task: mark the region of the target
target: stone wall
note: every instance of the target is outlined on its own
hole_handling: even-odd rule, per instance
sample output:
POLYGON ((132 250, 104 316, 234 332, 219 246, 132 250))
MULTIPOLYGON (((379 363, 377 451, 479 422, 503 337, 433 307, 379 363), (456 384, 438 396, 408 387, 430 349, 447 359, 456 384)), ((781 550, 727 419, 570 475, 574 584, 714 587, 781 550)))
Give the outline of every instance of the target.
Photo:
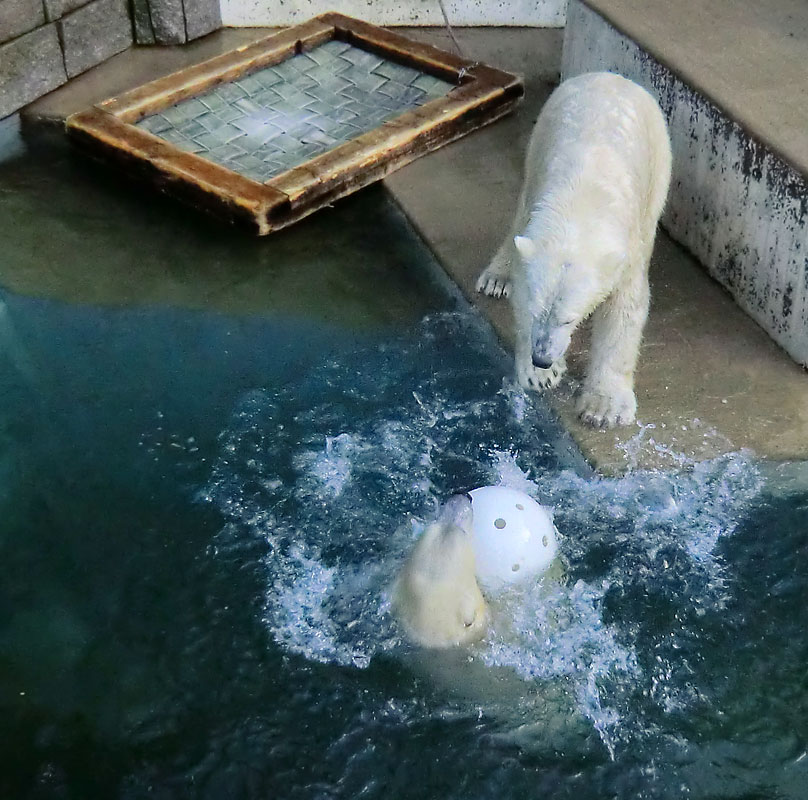
POLYGON ((135 38, 138 44, 181 44, 212 32, 223 26, 219 0, 132 0, 135 38))
POLYGON ((0 118, 8 116, 23 106, 131 45, 133 39, 128 0, 0 0, 0 118))
POLYGON ((126 49, 136 40, 138 44, 181 44, 221 28, 220 0, 0 0, 0 119, 7 117, 25 105, 62 85, 67 81, 126 49))

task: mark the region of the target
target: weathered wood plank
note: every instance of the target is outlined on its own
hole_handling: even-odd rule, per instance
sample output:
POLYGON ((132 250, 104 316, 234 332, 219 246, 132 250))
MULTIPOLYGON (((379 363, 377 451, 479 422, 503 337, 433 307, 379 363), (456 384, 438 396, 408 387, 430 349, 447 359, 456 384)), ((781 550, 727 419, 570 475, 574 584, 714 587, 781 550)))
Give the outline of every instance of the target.
POLYGON ((290 205, 287 196, 273 187, 265 186, 191 153, 184 152, 156 136, 123 122, 108 112, 97 108, 70 116, 66 122, 67 135, 92 152, 110 158, 129 172, 147 180, 162 190, 235 222, 246 223, 259 234, 268 233, 267 220, 272 213, 290 205))
POLYGON ((502 88, 506 95, 510 96, 521 97, 524 93, 524 86, 521 79, 514 75, 484 64, 475 64, 469 72, 470 77, 481 87, 488 86, 498 86, 502 88))
POLYGON ((333 38, 335 30, 334 25, 316 19, 279 33, 155 80, 99 104, 101 108, 125 122, 135 122, 144 117, 168 107, 182 100, 199 94, 219 84, 234 80, 246 73, 281 62, 299 52, 311 49, 333 38))
POLYGON ((417 68, 453 83, 460 83, 468 70, 474 66, 474 62, 425 43, 417 42, 393 31, 375 26, 369 23, 343 15, 337 12, 329 12, 316 18, 334 26, 337 38, 367 50, 373 51, 404 64, 417 68))

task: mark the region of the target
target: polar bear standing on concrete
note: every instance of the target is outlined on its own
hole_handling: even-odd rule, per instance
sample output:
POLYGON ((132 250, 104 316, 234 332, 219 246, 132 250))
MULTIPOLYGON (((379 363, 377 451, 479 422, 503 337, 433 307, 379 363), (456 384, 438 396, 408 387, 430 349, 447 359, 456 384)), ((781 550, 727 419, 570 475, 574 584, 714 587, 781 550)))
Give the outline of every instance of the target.
POLYGON ((581 419, 597 427, 610 427, 635 421, 634 374, 649 303, 648 268, 657 226, 667 196, 671 167, 671 149, 665 121, 655 100, 635 83, 611 73, 589 73, 567 80, 552 94, 541 112, 530 141, 520 202, 511 232, 477 283, 477 290, 492 296, 510 296, 515 316, 517 378, 523 387, 539 391, 557 384, 566 368, 564 356, 575 328, 594 311, 589 368, 576 406, 581 419))

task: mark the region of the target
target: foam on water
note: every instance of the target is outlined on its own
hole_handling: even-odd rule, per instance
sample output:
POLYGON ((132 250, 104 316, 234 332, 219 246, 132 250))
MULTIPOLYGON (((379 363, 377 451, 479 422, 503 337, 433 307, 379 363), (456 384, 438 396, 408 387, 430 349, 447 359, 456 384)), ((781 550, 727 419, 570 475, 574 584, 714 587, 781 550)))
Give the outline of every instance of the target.
MULTIPOLYGON (((261 542, 260 560, 266 573, 265 621, 272 638, 281 648, 315 661, 364 668, 377 656, 406 649, 390 609, 388 588, 425 523, 450 493, 496 482, 524 491, 555 509, 565 573, 563 578, 513 593, 493 605, 493 623, 487 639, 468 653, 488 667, 509 670, 532 691, 544 682, 563 682, 581 716, 596 730, 610 753, 654 728, 654 713, 682 711, 703 698, 689 680, 698 619, 720 611, 728 592, 718 542, 732 531, 759 489, 759 476, 747 455, 738 454, 695 465, 678 474, 635 472, 618 479, 594 478, 563 467, 548 444, 546 423, 529 399, 484 364, 457 386, 459 370, 451 356, 426 345, 424 350, 403 345, 395 358, 384 348, 358 353, 350 364, 325 366, 308 389, 256 391, 246 395, 221 438, 221 453, 204 496, 229 520, 214 546, 253 548, 261 542), (413 367, 413 360, 430 363, 421 373, 413 367), (377 381, 380 356, 388 369, 377 381), (637 614, 642 608, 669 613, 648 615, 637 614)), ((426 343, 440 326, 465 324, 446 315, 425 322, 426 343)))
POLYGON ((548 678, 567 670, 577 679, 579 710, 592 721, 610 752, 620 743, 647 732, 649 709, 643 710, 644 722, 630 695, 637 689, 651 697, 652 706, 666 713, 683 712, 701 699, 690 681, 699 618, 709 613, 719 616, 731 593, 718 545, 720 538, 731 534, 762 487, 760 477, 748 454, 739 453, 699 464, 679 473, 635 472, 618 479, 585 478, 572 472, 526 474, 511 453, 496 453, 493 466, 501 483, 517 488, 556 508, 555 521, 562 534, 560 546, 570 576, 587 576, 547 594, 536 588, 532 597, 518 598, 508 612, 514 616, 514 630, 505 646, 491 652, 491 663, 508 664, 527 677, 548 678), (669 608, 672 626, 651 632, 646 619, 636 617, 637 600, 656 611, 661 604, 669 608), (559 620, 559 603, 570 611, 559 620), (629 719, 633 726, 619 725, 629 719))

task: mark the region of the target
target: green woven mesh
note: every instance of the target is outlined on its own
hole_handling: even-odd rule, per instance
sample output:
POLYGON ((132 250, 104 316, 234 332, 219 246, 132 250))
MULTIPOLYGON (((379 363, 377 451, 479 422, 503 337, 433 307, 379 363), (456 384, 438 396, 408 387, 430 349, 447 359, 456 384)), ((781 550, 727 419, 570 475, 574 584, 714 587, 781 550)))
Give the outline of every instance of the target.
POLYGON ((454 85, 414 69, 388 60, 340 41, 331 41, 312 50, 218 87, 141 120, 137 125, 187 151, 198 154, 249 178, 263 182, 365 132, 402 113, 448 93, 454 85))

